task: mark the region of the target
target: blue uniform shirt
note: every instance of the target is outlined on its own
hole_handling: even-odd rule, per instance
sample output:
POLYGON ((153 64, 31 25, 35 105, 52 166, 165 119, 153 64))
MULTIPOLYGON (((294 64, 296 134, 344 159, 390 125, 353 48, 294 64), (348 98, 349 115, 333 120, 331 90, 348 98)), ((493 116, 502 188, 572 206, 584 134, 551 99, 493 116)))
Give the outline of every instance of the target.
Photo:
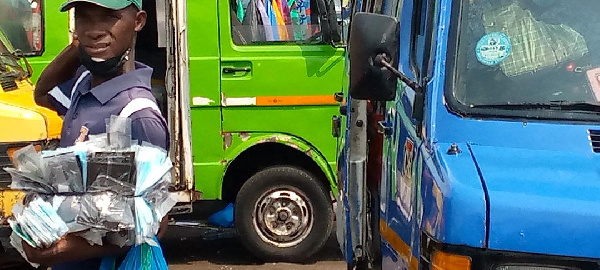
MULTIPOLYGON (((106 119, 110 119, 110 115, 119 115, 121 111, 128 103, 137 98, 147 98, 157 103, 151 91, 151 82, 152 68, 136 61, 135 69, 91 89, 91 74, 83 67, 78 70, 77 75, 72 79, 57 86, 49 92, 49 100, 56 107, 59 114, 64 116, 64 120, 61 135, 60 147, 72 146, 81 135, 84 126, 88 135, 106 133, 106 119)), ((150 108, 145 108, 133 113, 130 117, 132 121, 132 140, 144 141, 168 150, 169 146, 169 137, 166 122, 160 113, 150 108)))
MULTIPOLYGON (((61 148, 73 145, 80 136, 82 127, 88 128, 88 135, 106 133, 106 119, 110 119, 110 115, 119 115, 125 106, 135 99, 142 98, 148 99, 155 103, 157 103, 151 91, 151 82, 152 68, 136 62, 134 70, 121 75, 91 89, 91 75, 84 67, 80 68, 74 78, 55 87, 49 94, 49 101, 57 108, 57 112, 64 117, 60 144, 61 148)), ((160 113, 151 108, 144 108, 134 112, 129 116, 132 121, 132 139, 148 142, 167 150, 169 149, 169 136, 166 122, 160 113)), ((60 270, 89 269, 96 269, 100 267, 101 258, 89 259, 91 260, 69 262, 53 266, 52 269, 60 270)))

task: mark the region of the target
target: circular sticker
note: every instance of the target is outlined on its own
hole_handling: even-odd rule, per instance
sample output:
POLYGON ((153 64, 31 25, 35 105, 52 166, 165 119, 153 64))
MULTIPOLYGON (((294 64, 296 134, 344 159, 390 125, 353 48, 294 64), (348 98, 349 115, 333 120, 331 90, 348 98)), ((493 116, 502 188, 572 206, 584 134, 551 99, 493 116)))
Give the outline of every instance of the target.
POLYGON ((511 51, 511 43, 509 38, 506 34, 499 32, 492 32, 484 36, 477 42, 476 47, 476 54, 478 61, 485 65, 489 66, 493 66, 497 65, 508 57, 511 51))

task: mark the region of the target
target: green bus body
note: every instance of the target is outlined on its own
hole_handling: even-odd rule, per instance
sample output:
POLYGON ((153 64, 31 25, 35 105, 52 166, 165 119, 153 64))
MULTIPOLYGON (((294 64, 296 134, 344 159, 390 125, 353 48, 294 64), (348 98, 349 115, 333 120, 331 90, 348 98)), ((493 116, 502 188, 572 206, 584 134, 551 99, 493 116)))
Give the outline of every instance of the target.
MULTIPOLYGON (((332 116, 339 114, 339 105, 334 99, 334 93, 342 91, 344 76, 344 48, 333 46, 325 42, 302 43, 298 42, 259 43, 248 45, 236 45, 232 36, 232 17, 229 0, 210 1, 187 1, 187 47, 189 71, 189 96, 191 136, 191 147, 194 182, 193 190, 202 194, 201 200, 220 200, 234 203, 240 189, 249 178, 265 168, 283 165, 300 168, 318 179, 330 192, 337 193, 335 170, 338 139, 332 136, 332 116), (228 68, 248 71, 224 72, 228 68)), ((45 50, 41 56, 30 57, 29 61, 34 71, 34 82, 45 67, 69 43, 69 14, 57 12, 62 1, 46 1, 44 6, 45 22, 45 50)), ((274 256, 257 252, 260 257, 281 259, 291 254, 291 261, 313 252, 300 251, 274 256)), ((174 139, 173 144, 180 143, 174 139)))

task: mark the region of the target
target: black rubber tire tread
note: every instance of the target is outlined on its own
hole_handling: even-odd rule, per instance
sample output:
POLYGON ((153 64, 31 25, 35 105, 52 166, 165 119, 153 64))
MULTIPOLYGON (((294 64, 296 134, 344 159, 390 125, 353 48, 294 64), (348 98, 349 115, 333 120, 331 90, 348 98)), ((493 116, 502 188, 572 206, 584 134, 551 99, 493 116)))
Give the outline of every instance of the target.
POLYGON ((235 207, 235 224, 241 241, 246 248, 260 258, 267 261, 304 262, 321 249, 327 241, 333 229, 334 215, 328 188, 317 178, 301 168, 289 166, 272 166, 264 169, 255 174, 246 181, 237 195, 235 207), (265 191, 278 187, 285 187, 300 193, 311 205, 314 222, 308 236, 300 243, 291 247, 282 248, 263 241, 254 229, 252 215, 260 197, 265 191))

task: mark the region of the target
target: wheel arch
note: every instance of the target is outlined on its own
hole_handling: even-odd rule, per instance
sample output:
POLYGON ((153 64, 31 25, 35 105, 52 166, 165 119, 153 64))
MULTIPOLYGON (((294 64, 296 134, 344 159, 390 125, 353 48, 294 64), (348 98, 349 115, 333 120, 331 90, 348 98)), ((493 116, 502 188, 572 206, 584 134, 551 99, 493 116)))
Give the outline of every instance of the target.
POLYGON ((223 200, 233 202, 242 185, 254 174, 260 170, 275 165, 287 165, 296 166, 305 169, 319 178, 324 185, 335 194, 337 193, 337 185, 333 170, 322 153, 317 149, 307 142, 301 139, 290 135, 282 134, 245 134, 243 135, 239 134, 247 139, 242 143, 236 146, 225 159, 228 160, 222 182, 222 196, 223 200))

